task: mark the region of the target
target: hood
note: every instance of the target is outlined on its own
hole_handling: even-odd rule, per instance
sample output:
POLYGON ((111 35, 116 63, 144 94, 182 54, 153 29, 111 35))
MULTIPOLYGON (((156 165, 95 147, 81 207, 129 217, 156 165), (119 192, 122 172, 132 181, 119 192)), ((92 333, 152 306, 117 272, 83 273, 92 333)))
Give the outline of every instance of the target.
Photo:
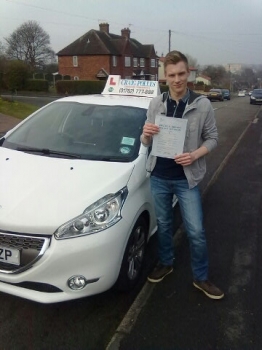
POLYGON ((8 232, 32 233, 37 234, 51 234, 60 226, 69 220, 81 214, 86 208, 97 200, 110 193, 115 193, 126 185, 134 167, 134 163, 123 163, 95 161, 76 159, 73 160, 69 159, 53 158, 42 156, 29 154, 0 147, 0 230, 8 232))

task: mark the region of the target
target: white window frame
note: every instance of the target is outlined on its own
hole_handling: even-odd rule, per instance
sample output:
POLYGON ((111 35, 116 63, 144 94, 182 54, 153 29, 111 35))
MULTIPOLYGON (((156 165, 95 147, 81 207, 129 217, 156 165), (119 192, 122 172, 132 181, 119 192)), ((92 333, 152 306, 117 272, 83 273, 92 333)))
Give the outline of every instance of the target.
POLYGON ((113 67, 117 67, 117 56, 112 56, 112 65, 113 67))
POLYGON ((140 58, 140 67, 145 67, 145 59, 144 58, 140 58))
POLYGON ((151 59, 150 62, 150 66, 153 68, 157 67, 156 66, 156 60, 155 59, 151 59))
POLYGON ((131 57, 129 56, 125 56, 125 67, 131 67, 131 57))
POLYGON ((133 67, 138 67, 138 59, 134 57, 133 60, 133 67))
POLYGON ((78 56, 73 56, 73 65, 74 67, 78 67, 78 56))
POLYGON ((79 77, 78 76, 74 76, 74 80, 79 80, 79 77))

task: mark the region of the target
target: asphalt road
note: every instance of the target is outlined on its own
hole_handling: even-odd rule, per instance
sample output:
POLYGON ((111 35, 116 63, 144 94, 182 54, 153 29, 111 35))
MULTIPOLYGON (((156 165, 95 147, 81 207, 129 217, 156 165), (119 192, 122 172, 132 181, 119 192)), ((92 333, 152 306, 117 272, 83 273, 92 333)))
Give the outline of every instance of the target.
POLYGON ((174 272, 164 279, 161 283, 155 284, 146 283, 140 295, 140 304, 136 303, 136 309, 132 307, 124 320, 106 350, 161 350, 262 350, 262 318, 260 297, 262 293, 261 237, 262 229, 262 108, 259 113, 242 135, 215 181, 206 193, 203 204, 204 210, 210 261, 210 280, 216 283, 225 293, 225 298, 216 301, 209 299, 192 285, 192 275, 190 265, 189 245, 185 233, 176 248, 176 256, 174 272), (141 294, 147 301, 143 305, 141 294), (143 291, 150 295, 148 299, 143 291))
MULTIPOLYGON (((58 304, 44 305, 38 304, 1 293, 0 294, 1 313, 0 318, 0 348, 4 350, 15 349, 64 349, 105 349, 110 340, 144 284, 147 273, 155 262, 155 242, 153 238, 149 245, 146 269, 140 284, 136 289, 129 294, 119 294, 113 291, 80 300, 58 304)), ((249 97, 234 98, 230 101, 212 103, 215 110, 220 139, 218 148, 207 157, 208 170, 205 179, 201 185, 201 189, 204 194, 211 181, 216 181, 213 176, 226 159, 239 138, 253 119, 260 108, 259 106, 249 105, 249 97)), ((32 99, 35 103, 44 104, 49 101, 40 98, 32 99)), ((180 224, 179 213, 176 213, 178 227, 180 224)))

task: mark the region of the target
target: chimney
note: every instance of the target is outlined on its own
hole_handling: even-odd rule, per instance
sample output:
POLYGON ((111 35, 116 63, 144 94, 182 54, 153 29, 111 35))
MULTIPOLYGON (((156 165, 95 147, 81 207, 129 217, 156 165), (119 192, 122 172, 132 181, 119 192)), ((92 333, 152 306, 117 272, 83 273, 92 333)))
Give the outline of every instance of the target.
POLYGON ((124 38, 130 39, 130 34, 131 32, 129 28, 125 28, 121 30, 121 36, 126 37, 124 38))
POLYGON ((109 33, 109 24, 107 23, 101 23, 100 25, 99 23, 100 31, 107 33, 108 35, 109 33))

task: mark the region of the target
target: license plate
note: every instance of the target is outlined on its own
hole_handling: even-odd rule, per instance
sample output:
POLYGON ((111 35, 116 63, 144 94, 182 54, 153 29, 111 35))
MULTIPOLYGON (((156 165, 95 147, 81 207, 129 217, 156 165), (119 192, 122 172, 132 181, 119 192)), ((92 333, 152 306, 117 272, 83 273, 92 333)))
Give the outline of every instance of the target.
POLYGON ((20 265, 20 250, 12 248, 0 246, 0 262, 2 262, 15 265, 20 265))
POLYGON ((256 99, 256 101, 262 101, 262 99, 256 99))

